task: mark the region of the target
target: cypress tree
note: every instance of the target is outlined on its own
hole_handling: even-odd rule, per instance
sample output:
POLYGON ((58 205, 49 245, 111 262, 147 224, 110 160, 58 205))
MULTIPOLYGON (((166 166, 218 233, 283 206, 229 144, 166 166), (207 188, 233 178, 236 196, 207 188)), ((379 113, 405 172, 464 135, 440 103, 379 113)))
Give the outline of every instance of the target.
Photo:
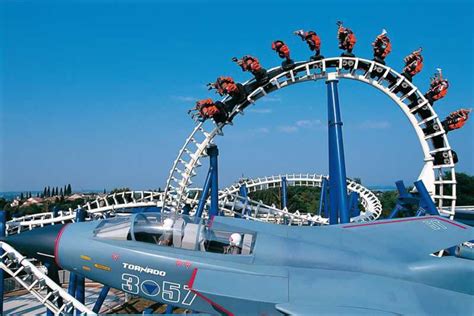
POLYGON ((43 198, 47 196, 47 189, 45 185, 43 192, 43 198))
POLYGON ((47 197, 51 197, 51 193, 50 186, 49 187, 48 185, 47 189, 46 193, 47 191, 46 195, 47 197))
POLYGON ((60 188, 60 192, 59 195, 61 196, 65 195, 63 193, 63 188, 60 188))
POLYGON ((106 189, 104 187, 103 194, 106 194, 106 189))
POLYGON ((24 195, 22 191, 20 194, 20 200, 23 200, 24 199, 24 195))
POLYGON ((71 184, 68 184, 67 187, 67 195, 71 195, 72 193, 72 191, 71 184))
POLYGON ((55 190, 57 196, 58 194, 59 196, 59 189, 60 188, 56 187, 56 192, 55 190))

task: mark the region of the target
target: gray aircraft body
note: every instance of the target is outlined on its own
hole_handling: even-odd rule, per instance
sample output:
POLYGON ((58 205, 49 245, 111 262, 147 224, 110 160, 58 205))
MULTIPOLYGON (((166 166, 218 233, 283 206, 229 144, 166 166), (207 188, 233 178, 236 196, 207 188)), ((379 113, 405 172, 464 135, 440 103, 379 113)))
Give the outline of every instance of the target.
POLYGON ((61 267, 90 279, 147 299, 195 311, 226 315, 321 314, 472 314, 474 310, 474 261, 453 256, 436 257, 434 253, 474 239, 474 231, 471 227, 440 217, 432 216, 318 227, 301 227, 278 225, 225 217, 215 217, 211 220, 196 220, 191 217, 156 213, 141 213, 130 216, 112 218, 99 221, 50 226, 6 238, 7 242, 27 256, 34 256, 44 261, 53 260, 61 267), (228 242, 236 234, 240 235, 238 244, 228 242))

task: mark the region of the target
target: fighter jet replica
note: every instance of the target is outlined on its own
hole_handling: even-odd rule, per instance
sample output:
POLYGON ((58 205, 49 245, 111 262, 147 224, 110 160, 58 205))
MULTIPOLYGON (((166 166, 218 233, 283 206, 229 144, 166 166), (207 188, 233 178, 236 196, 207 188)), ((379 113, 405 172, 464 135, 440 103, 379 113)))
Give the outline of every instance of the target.
POLYGON ((27 256, 45 261, 52 260, 60 267, 101 283, 150 300, 205 313, 227 315, 336 314, 449 314, 472 315, 474 308, 474 261, 452 256, 437 257, 434 253, 474 239, 474 231, 471 227, 437 216, 431 216, 317 227, 296 227, 271 224, 226 217, 215 217, 211 220, 197 219, 183 215, 152 213, 139 213, 129 216, 112 218, 99 221, 50 226, 8 237, 4 240, 27 256))

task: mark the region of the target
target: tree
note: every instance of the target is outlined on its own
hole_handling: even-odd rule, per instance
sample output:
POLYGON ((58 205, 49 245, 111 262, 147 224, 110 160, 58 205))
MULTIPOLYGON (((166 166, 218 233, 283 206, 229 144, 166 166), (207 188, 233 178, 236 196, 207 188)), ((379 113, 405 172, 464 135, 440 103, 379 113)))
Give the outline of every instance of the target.
POLYGON ((47 197, 51 197, 51 193, 50 186, 47 187, 46 195, 47 197))
POLYGON ((43 192, 43 197, 42 195, 43 199, 45 197, 47 197, 47 188, 45 185, 43 192))
POLYGON ((106 194, 106 189, 104 187, 103 194, 106 194))
POLYGON ((24 195, 22 191, 20 194, 20 200, 23 200, 24 199, 24 195))
POLYGON ((40 197, 40 193, 38 192, 37 191, 36 197, 39 198, 40 197))
POLYGON ((68 184, 67 187, 67 195, 71 195, 72 193, 72 189, 71 184, 68 184))
POLYGON ((60 193, 59 194, 60 196, 64 196, 63 192, 63 188, 60 188, 60 193))

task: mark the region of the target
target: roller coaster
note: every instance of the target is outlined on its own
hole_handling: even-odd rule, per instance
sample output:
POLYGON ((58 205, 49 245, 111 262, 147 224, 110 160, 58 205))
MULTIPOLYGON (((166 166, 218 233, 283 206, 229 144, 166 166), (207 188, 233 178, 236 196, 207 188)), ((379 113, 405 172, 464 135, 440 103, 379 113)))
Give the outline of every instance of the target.
MULTIPOLYGON (((9 236, 49 225, 86 220, 94 220, 117 216, 127 216, 132 212, 153 209, 163 212, 182 213, 202 217, 211 217, 215 215, 236 217, 276 224, 308 226, 330 224, 327 211, 320 206, 319 211, 299 210, 291 212, 284 206, 269 205, 252 199, 246 194, 275 187, 285 191, 287 186, 298 186, 319 187, 325 193, 327 183, 335 177, 315 174, 287 174, 251 179, 241 179, 223 190, 211 190, 209 186, 193 187, 193 180, 204 159, 208 156, 217 136, 223 136, 225 128, 234 124, 238 116, 243 114, 259 100, 278 90, 298 83, 321 81, 336 83, 342 79, 351 79, 372 86, 390 98, 401 110, 414 130, 422 150, 423 166, 418 177, 440 215, 453 218, 456 208, 456 182, 454 154, 449 144, 447 134, 432 104, 411 81, 397 71, 382 63, 357 57, 340 56, 315 60, 296 62, 290 67, 276 67, 268 70, 268 81, 262 84, 254 78, 244 82, 245 100, 236 103, 231 96, 224 97, 220 102, 233 104, 231 111, 224 122, 194 120, 195 126, 185 141, 171 167, 164 191, 126 191, 100 197, 75 209, 60 210, 14 218, 4 224, 5 234, 9 236), (212 212, 213 207, 218 209, 218 214, 212 212)), ((1 241, 2 252, 0 267, 32 294, 54 314, 66 314, 75 309, 85 314, 97 313, 99 310, 86 307, 81 299, 63 289, 38 267, 9 245, 1 241)), ((360 184, 344 177, 345 194, 356 193, 363 210, 351 214, 350 222, 376 221, 382 214, 382 204, 374 193, 360 184)), ((217 170, 210 170, 206 182, 211 182, 212 173, 217 177, 217 170)), ((327 91, 334 94, 334 89, 327 91)))

